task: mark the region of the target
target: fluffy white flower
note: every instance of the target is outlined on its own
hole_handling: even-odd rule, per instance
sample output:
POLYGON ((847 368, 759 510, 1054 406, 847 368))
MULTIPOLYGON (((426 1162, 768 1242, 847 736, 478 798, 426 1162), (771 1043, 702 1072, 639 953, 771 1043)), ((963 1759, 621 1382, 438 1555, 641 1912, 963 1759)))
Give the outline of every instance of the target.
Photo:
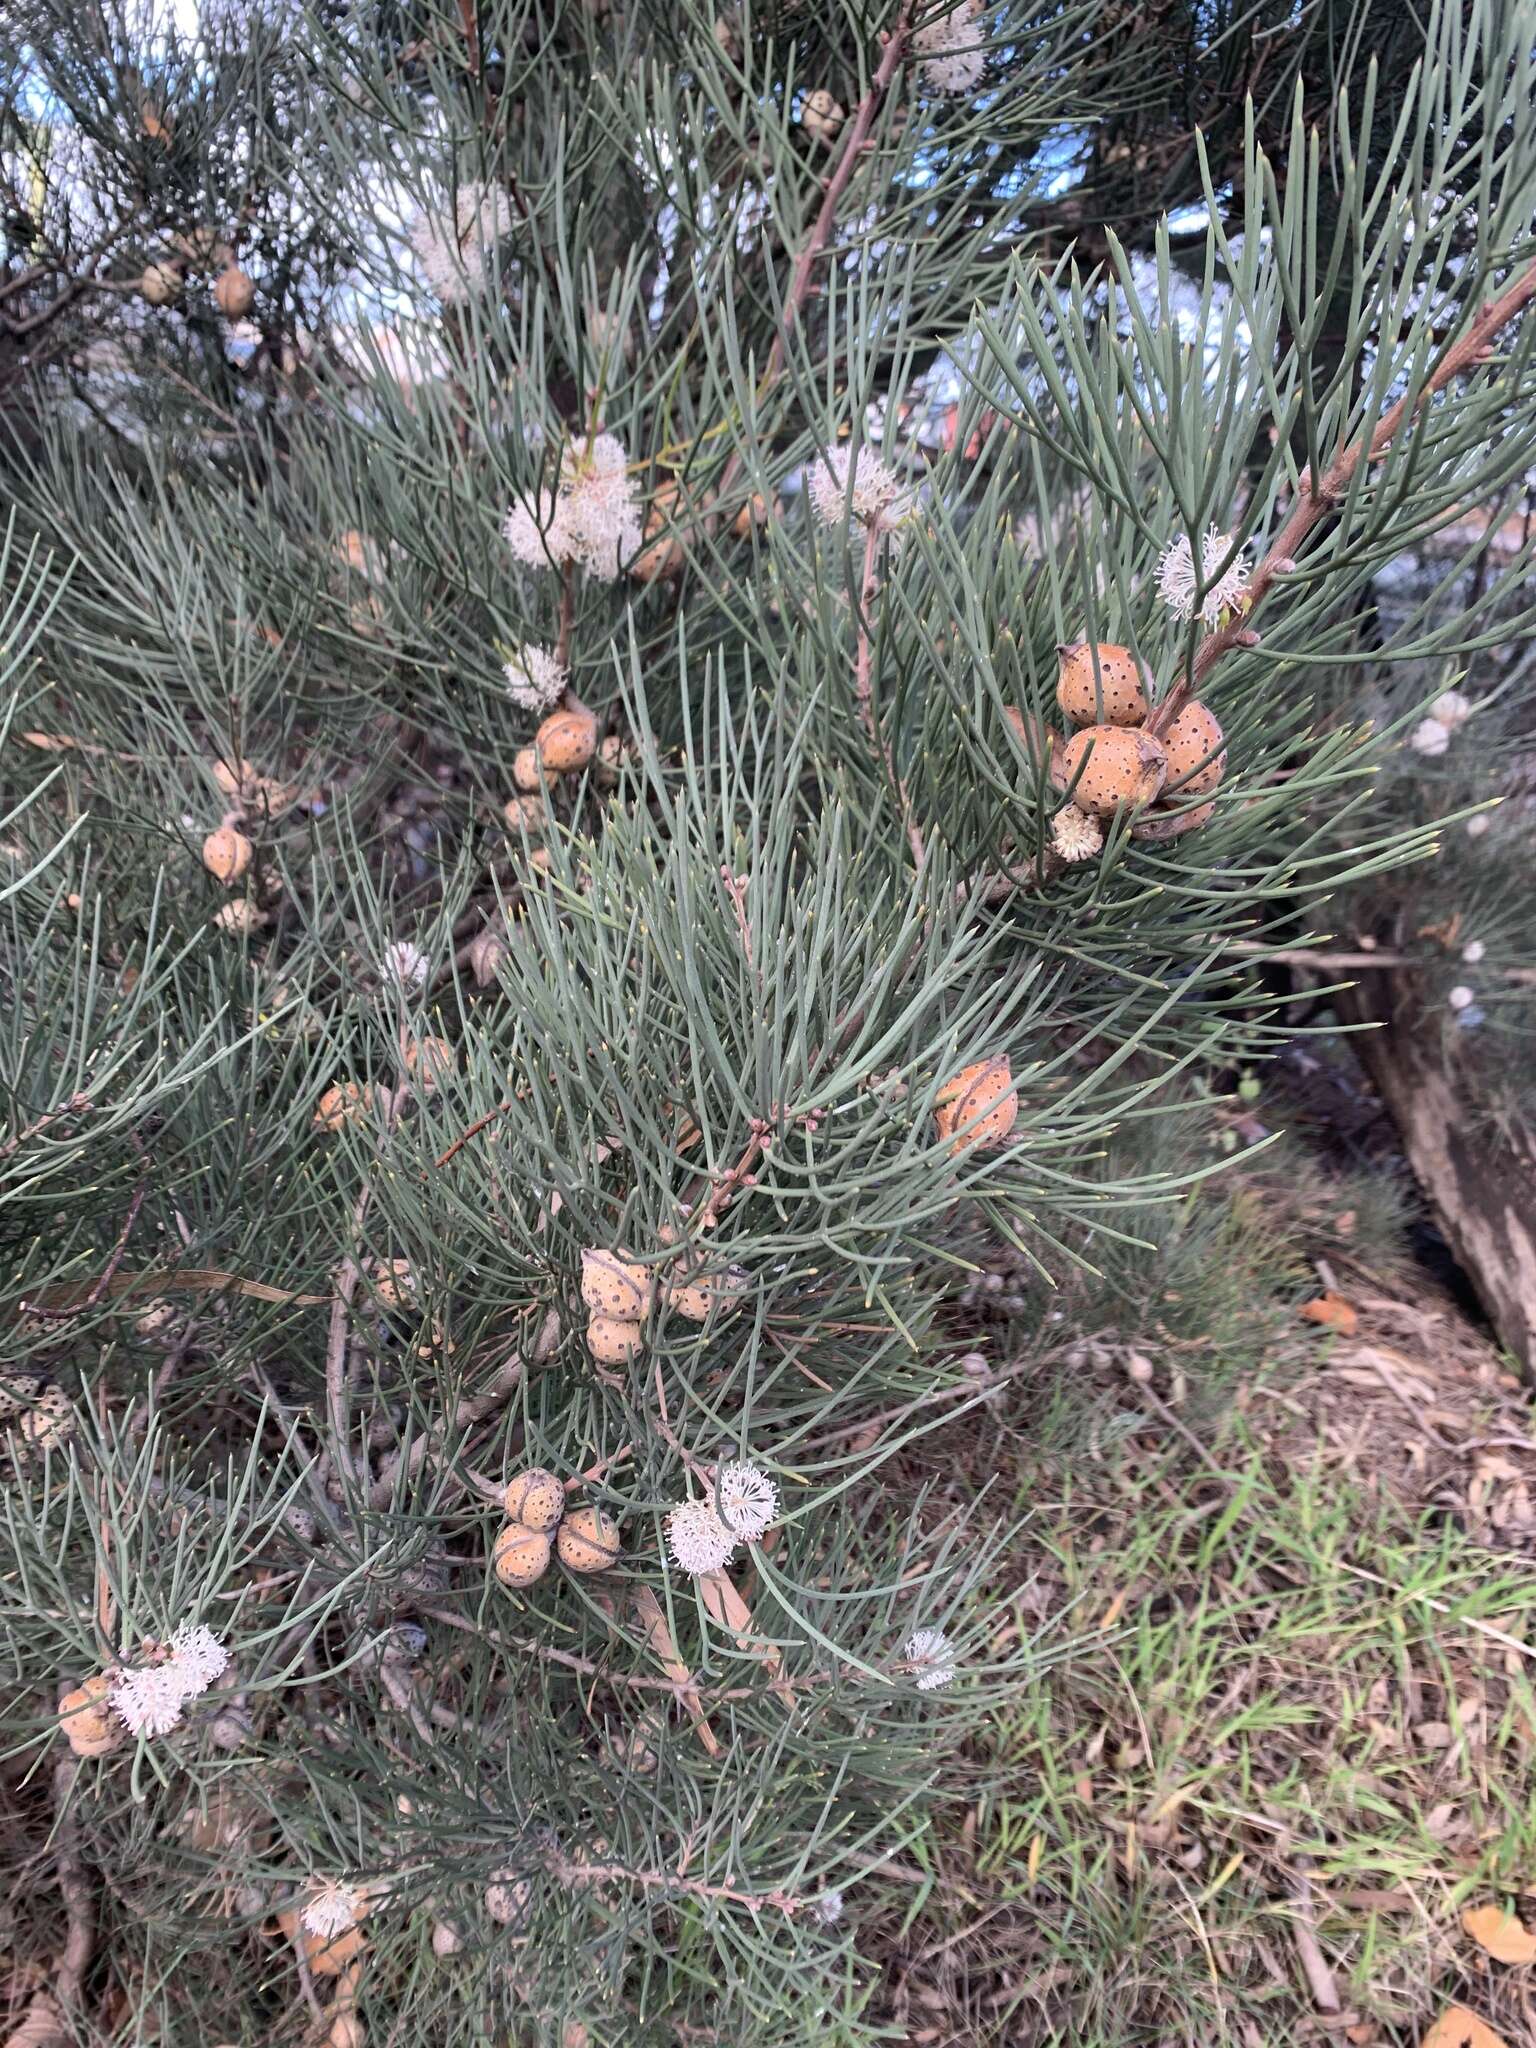
POLYGON ((822 451, 807 468, 807 487, 815 513, 828 527, 843 527, 850 508, 850 471, 852 515, 860 524, 885 534, 895 533, 911 515, 914 508, 910 494, 905 491, 893 470, 870 448, 860 448, 856 455, 849 444, 840 444, 822 451))
POLYGON ((667 1539, 673 1558, 681 1569, 694 1576, 718 1571, 728 1563, 736 1548, 736 1536, 721 1521, 709 1501, 696 1500, 680 1504, 671 1509, 666 1520, 667 1539))
POLYGON ((729 1532, 749 1543, 756 1543, 772 1525, 778 1515, 779 1491, 776 1483, 758 1467, 746 1461, 734 1461, 723 1466, 718 1473, 716 1485, 720 1518, 729 1532))
POLYGON ((509 697, 520 707, 533 712, 541 712, 550 708, 562 695, 568 679, 567 670, 553 653, 537 645, 523 644, 503 666, 509 697))
POLYGON ((912 35, 912 50, 921 60, 921 76, 929 88, 938 93, 962 94, 974 90, 984 74, 986 58, 978 24, 982 9, 980 0, 959 0, 959 4, 939 18, 926 23, 912 35))
POLYGON ((503 525, 503 536, 512 553, 528 567, 542 569, 552 566, 559 567, 572 558, 573 548, 564 503, 553 493, 541 490, 532 498, 519 499, 512 504, 503 525))
POLYGON ((1431 706, 1429 715, 1452 732, 1472 715, 1473 707, 1471 701, 1459 691, 1452 690, 1443 693, 1435 699, 1431 706))
POLYGON ((301 1912, 300 1918, 305 1929, 316 1936, 328 1939, 342 1933, 356 1924, 363 1897, 358 1890, 342 1881, 327 1879, 319 1882, 301 1912))
POLYGON ((610 581, 617 577, 625 559, 638 552, 642 537, 638 492, 634 481, 628 474, 626 450, 615 435, 604 432, 591 437, 575 436, 562 455, 559 494, 569 555, 591 575, 610 581))
POLYGON ((205 1625, 183 1625, 171 1638, 171 1666, 184 1675, 192 1692, 204 1691, 223 1675, 229 1664, 229 1653, 222 1641, 205 1625))
POLYGON ((393 943, 386 949, 381 966, 385 978, 396 982, 405 988, 419 988, 426 980, 430 962, 425 953, 411 941, 401 940, 393 943))
POLYGON ((940 1629, 920 1628, 909 1637, 904 1647, 904 1653, 908 1662, 918 1668, 915 1680, 916 1688, 923 1691, 940 1689, 952 1683, 956 1675, 955 1651, 950 1640, 940 1629))
POLYGON ((1059 857, 1070 864, 1090 858, 1103 849, 1103 832, 1097 820, 1074 804, 1068 803, 1052 819, 1051 836, 1052 848, 1059 857))
POLYGON ((418 214, 410 225, 410 241, 432 292, 447 304, 461 301, 484 282, 488 260, 496 245, 507 237, 512 225, 511 204, 506 194, 477 183, 461 186, 455 198, 451 217, 447 211, 418 214))
POLYGON ((1467 943, 1462 950, 1461 957, 1465 963, 1475 965, 1481 962, 1485 956, 1486 948, 1484 943, 1480 940, 1474 940, 1467 943))
MULTIPOLYGON (((1187 535, 1180 535, 1167 546, 1157 566, 1156 579, 1159 596, 1178 618, 1187 621, 1195 615, 1199 586, 1213 578, 1231 548, 1231 538, 1211 525, 1202 541, 1199 575, 1195 569, 1191 541, 1187 535)), ((1236 610, 1242 602, 1250 572, 1248 564, 1239 558, 1198 598, 1200 619, 1210 628, 1218 627, 1223 611, 1236 610)))
POLYGON ((1408 741, 1410 748, 1427 757, 1436 757, 1446 754, 1451 736, 1450 728, 1435 718, 1426 716, 1414 729, 1408 741))
POLYGON ((1467 1009, 1475 1002, 1475 991, 1466 985, 1458 985, 1450 990, 1446 999, 1449 1007, 1454 1011, 1462 1011, 1467 1009))
POLYGON ((844 1894, 839 1888, 827 1887, 817 1894, 810 1907, 811 1916, 819 1925, 832 1926, 842 1919, 844 1910, 844 1894))
POLYGON ((205 1626, 185 1625, 175 1633, 160 1660, 122 1670, 108 1695, 108 1702, 132 1733, 165 1735, 180 1724, 185 1704, 205 1691, 228 1668, 229 1654, 222 1642, 205 1626))

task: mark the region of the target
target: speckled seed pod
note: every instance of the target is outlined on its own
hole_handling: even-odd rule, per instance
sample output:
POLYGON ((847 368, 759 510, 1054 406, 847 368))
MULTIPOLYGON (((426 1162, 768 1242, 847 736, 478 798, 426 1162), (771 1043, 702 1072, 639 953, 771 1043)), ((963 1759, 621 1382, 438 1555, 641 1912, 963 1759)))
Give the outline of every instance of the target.
POLYGON ((373 1097, 372 1086, 352 1081, 332 1085, 325 1091, 316 1107, 313 1120, 318 1127, 330 1131, 340 1130, 345 1123, 363 1120, 371 1112, 373 1097))
POLYGON ((218 760, 212 764, 211 773, 216 784, 225 797, 234 798, 248 794, 255 786, 259 778, 258 771, 254 764, 242 757, 230 762, 218 760))
POLYGON ((338 2001, 333 2003, 331 2010, 332 2015, 325 2039, 326 2048, 365 2048, 366 2032, 358 2015, 346 2005, 337 2010, 338 2001))
POLYGON ((602 1510, 591 1506, 584 1506, 571 1511, 561 1523, 555 1545, 561 1562, 570 1570, 579 1574, 597 1573, 611 1567, 621 1555, 620 1533, 616 1522, 602 1510))
MULTIPOLYGON (((355 1924, 332 1935, 327 1935, 306 1929, 296 1921, 304 1955, 312 1972, 320 1976, 333 1977, 343 1975, 366 1951, 367 1941, 362 1928, 355 1924)), ((286 1920, 294 1916, 282 1915, 279 1920, 286 1920)))
POLYGON ((715 1314, 723 1318, 740 1308, 740 1297, 746 1287, 746 1274, 739 1269, 733 1268, 724 1274, 689 1278, 668 1285, 664 1293, 668 1309, 682 1319, 701 1324, 715 1314))
POLYGON ((934 1117, 938 1132, 956 1155, 1002 1142, 1014 1127, 1019 1107, 1007 1055, 968 1065, 941 1087, 935 1099, 934 1117))
POLYGON ((485 1891, 485 1905, 487 1913, 498 1925, 515 1930, 525 1927, 531 1915, 533 1896, 532 1881, 527 1878, 515 1878, 510 1871, 497 1873, 485 1891))
POLYGON ((179 297, 182 287, 182 277, 176 266, 155 261, 147 266, 141 276, 139 287, 141 296, 152 306, 161 307, 171 304, 179 297))
POLYGON ((557 778, 557 771, 547 764, 541 765, 539 753, 534 746, 525 746, 515 754, 512 767, 513 780, 518 791, 530 794, 552 785, 557 778))
POLYGON ((542 1531, 526 1527, 518 1522, 509 1522, 498 1532, 493 1549, 493 1562, 496 1576, 503 1585, 514 1588, 526 1587, 536 1582, 548 1568, 551 1552, 550 1537, 542 1531))
POLYGON ((108 1675, 98 1674, 84 1680, 80 1686, 64 1693, 59 1702, 60 1725, 74 1754, 81 1757, 95 1757, 107 1754, 118 1746, 127 1730, 107 1706, 107 1696, 113 1682, 108 1675))
POLYGON ((832 143, 846 118, 844 109, 826 89, 817 89, 807 94, 800 117, 801 124, 814 139, 825 146, 832 143))
POLYGON ((1139 818, 1131 827, 1131 836, 1138 841, 1157 843, 1170 842, 1205 826, 1215 814, 1216 808, 1214 802, 1182 807, 1176 798, 1165 811, 1160 808, 1139 818))
POLYGON ((597 747, 596 719, 589 713, 569 710, 554 712, 539 725, 535 737, 535 748, 546 770, 556 774, 579 772, 591 762, 597 747))
POLYGON ((532 839, 540 839, 548 823, 546 807, 542 796, 536 792, 509 797, 503 809, 504 820, 508 829, 514 836, 525 834, 532 839))
POLYGON ((250 276, 237 266, 231 266, 222 271, 214 286, 214 299, 220 313, 227 319, 233 321, 245 318, 251 312, 255 299, 255 285, 250 276))
POLYGON ((643 1327, 637 1322, 595 1315, 589 1319, 586 1340, 590 1354, 597 1363, 608 1365, 624 1364, 641 1354, 644 1348, 643 1327))
POLYGON ((765 495, 755 492, 747 503, 740 508, 733 521, 732 532, 736 539, 746 539, 753 529, 766 523, 770 515, 770 507, 765 495))
POLYGON ((228 885, 242 878, 249 868, 253 850, 251 840, 233 827, 221 826, 208 834, 203 843, 201 855, 204 866, 217 880, 228 885))
POLYGON ((644 537, 647 543, 631 566, 631 575, 648 582, 678 575, 684 565, 686 554, 682 541, 667 531, 677 519, 681 494, 676 484, 668 482, 658 486, 645 522, 644 537))
POLYGON ((439 1920, 434 1923, 431 1938, 433 1953, 439 1959, 445 1959, 457 1953, 463 1947, 462 1938, 457 1929, 451 1922, 439 1920))
POLYGON ((428 1036, 420 1039, 408 1038, 403 1049, 404 1066, 422 1093, 430 1093, 456 1070, 456 1053, 450 1042, 439 1036, 428 1036))
POLYGON ((1139 726, 1148 713, 1145 672, 1130 649, 1113 643, 1078 643, 1058 646, 1059 666, 1057 702, 1065 716, 1078 727, 1100 724, 1119 727, 1139 726))
POLYGON ((504 1505, 507 1517, 531 1530, 547 1533, 558 1524, 565 1510, 565 1491, 557 1477, 545 1468, 533 1467, 519 1474, 510 1481, 505 1490, 504 1505))
POLYGON ((47 1386, 33 1405, 21 1415, 15 1427, 23 1446, 38 1454, 61 1448, 75 1432, 76 1420, 73 1405, 62 1387, 47 1386))
POLYGON ((391 1260, 375 1262, 370 1271, 373 1295, 378 1306, 386 1311, 392 1311, 416 1304, 417 1284, 410 1261, 404 1257, 391 1260))
POLYGON ((627 1321, 640 1321, 649 1313, 653 1299, 653 1275, 645 1265, 621 1259, 615 1252, 595 1248, 583 1250, 581 1292, 584 1303, 594 1314, 627 1321))
POLYGON ((606 736, 599 745, 595 765, 595 777, 600 787, 611 788, 617 786, 621 771, 632 750, 628 750, 618 734, 606 736))
POLYGON ((1143 732, 1104 725, 1090 727, 1072 736, 1065 749, 1063 767, 1066 782, 1071 787, 1082 763, 1082 772, 1071 792, 1079 807, 1101 817, 1108 817, 1125 808, 1139 807, 1155 799, 1164 784, 1168 762, 1162 744, 1143 732))
POLYGON ((1186 797, 1209 795, 1220 785, 1226 764, 1222 730, 1216 718, 1203 703, 1188 702, 1178 714, 1165 736, 1168 794, 1186 797))

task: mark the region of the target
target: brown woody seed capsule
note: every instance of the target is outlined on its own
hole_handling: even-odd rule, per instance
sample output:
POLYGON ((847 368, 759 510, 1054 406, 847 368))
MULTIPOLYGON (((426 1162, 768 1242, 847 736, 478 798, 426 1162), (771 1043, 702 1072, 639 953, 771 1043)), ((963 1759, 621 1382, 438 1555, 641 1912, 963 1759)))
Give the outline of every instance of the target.
POLYGON ((653 1275, 645 1265, 624 1260, 613 1252, 601 1249, 585 1249, 582 1253, 581 1295, 585 1305, 597 1315, 628 1321, 641 1321, 650 1311, 653 1300, 653 1275))
POLYGON ((1168 761, 1167 794, 1185 797, 1208 795, 1220 785, 1226 765, 1222 731, 1214 715, 1201 702, 1189 702, 1176 716, 1163 741, 1168 761))
POLYGON ((258 779, 258 772, 254 764, 242 757, 230 762, 220 760, 213 762, 211 771, 214 781, 225 796, 233 798, 245 795, 254 787, 258 779))
POLYGON ((509 1482, 504 1495, 505 1512, 511 1520, 535 1531, 548 1532, 558 1524, 565 1510, 565 1491, 558 1478, 546 1469, 535 1467, 517 1475, 509 1482))
POLYGON ((674 576, 680 572, 685 562, 685 550, 680 540, 667 531, 677 517, 680 495, 677 484, 665 482, 658 487, 645 523, 644 536, 647 543, 631 566, 631 575, 648 582, 674 576))
POLYGON ((231 321, 243 319, 253 308, 255 297, 255 286, 250 276, 237 266, 231 266, 221 273, 214 286, 214 299, 220 313, 231 321))
POLYGON ((374 1297, 379 1307, 387 1311, 397 1310, 408 1305, 414 1305, 417 1292, 417 1283, 409 1259, 398 1258, 390 1261, 378 1261, 373 1264, 370 1275, 374 1297))
POLYGON ((16 1432, 23 1446, 39 1453, 61 1447, 74 1433, 76 1421, 73 1405, 62 1387, 47 1386, 32 1406, 21 1415, 16 1425, 16 1432))
POLYGON ((604 738, 600 744, 596 758, 595 773, 597 782, 604 788, 616 787, 626 756, 626 750, 620 735, 614 734, 604 738))
POLYGON ((86 1678, 81 1686, 65 1693, 59 1703, 60 1724, 74 1754, 83 1757, 101 1756, 116 1748, 126 1732, 124 1726, 110 1711, 106 1701, 112 1681, 105 1673, 86 1678))
POLYGON ((432 1093, 441 1081, 451 1076, 456 1071, 456 1053, 450 1042, 439 1036, 430 1036, 420 1039, 408 1038, 404 1048, 404 1065, 423 1093, 432 1093))
POLYGON ((579 772, 590 763, 597 749, 596 718, 587 712, 561 711, 552 714, 541 723, 535 734, 535 749, 546 771, 555 774, 579 772))
POLYGON ((740 1306, 740 1297, 746 1285, 746 1275, 739 1269, 733 1268, 724 1274, 706 1277, 696 1277, 669 1284, 665 1291, 665 1302, 670 1311, 686 1320, 702 1324, 715 1312, 722 1317, 735 1312, 740 1306))
POLYGON ((609 1365, 625 1364, 637 1356, 644 1350, 644 1334, 640 1322, 594 1315, 588 1320, 587 1341, 590 1354, 597 1363, 609 1365))
POLYGON ((314 1112, 314 1124, 328 1131, 340 1130, 345 1123, 363 1121, 371 1111, 374 1093, 370 1085, 348 1081, 333 1085, 324 1092, 314 1112))
POLYGON ((431 1943, 434 1955, 439 1959, 445 1959, 457 1953, 462 1947, 462 1939, 456 1928, 450 1921, 436 1921, 432 1929, 431 1943))
POLYGON ((1065 746, 1063 767, 1065 778, 1079 807, 1101 817, 1109 817, 1124 808, 1141 806, 1157 798, 1167 773, 1167 758, 1161 743, 1140 731, 1100 724, 1075 734, 1065 746))
POLYGON ((325 2037, 326 2048, 365 2048, 366 2036, 361 2020, 355 2012, 345 2005, 337 2009, 340 2000, 338 1994, 338 2000, 332 2003, 330 2024, 325 2037))
POLYGON ((541 837, 547 825, 547 813, 543 797, 535 792, 511 797, 504 806, 504 819, 509 831, 515 835, 522 833, 533 839, 541 837))
POLYGON ((616 1562, 621 1553, 620 1533, 616 1522, 603 1511, 595 1507, 587 1506, 576 1509, 567 1515, 560 1525, 556 1541, 559 1558, 568 1569, 580 1574, 596 1573, 608 1568, 616 1562))
POLYGON ((1144 672, 1130 649, 1114 643, 1078 643, 1058 646, 1059 666, 1057 701, 1066 718, 1079 727, 1098 725, 1138 726, 1149 711, 1144 672))
POLYGON ((232 827, 222 825, 206 836, 202 848, 202 863, 214 877, 227 885, 243 877, 249 868, 253 850, 251 841, 242 833, 232 827))
POLYGON ((139 288, 141 296, 152 306, 161 307, 171 304, 179 297, 182 286, 181 272, 174 265, 156 262, 148 265, 141 276, 139 288))
POLYGON ((754 493, 750 500, 740 508, 733 522, 732 533, 738 539, 746 539, 754 527, 766 523, 770 515, 770 509, 767 499, 760 493, 754 493))
POLYGON ((532 793, 552 785, 557 778, 557 771, 546 763, 541 765, 539 753, 534 746, 526 746, 515 753, 512 769, 514 783, 519 792, 532 793))
POLYGON ((800 117, 801 124, 814 139, 824 145, 831 145, 846 118, 844 110, 828 90, 818 89, 807 94, 800 117))
POLYGON ((966 1066, 942 1086, 935 1099, 934 1119, 940 1137, 948 1141, 955 1155, 1001 1142, 1013 1128, 1017 1118, 1018 1104, 1007 1055, 966 1066))
POLYGON ((534 1888, 529 1878, 514 1878, 512 1871, 504 1871, 497 1874, 485 1891, 485 1905, 488 1915, 499 1925, 515 1929, 525 1927, 531 1914, 534 1888))
POLYGON ((521 1588, 535 1583, 548 1568, 551 1554, 550 1537, 542 1531, 526 1527, 518 1522, 509 1522, 498 1532, 493 1549, 493 1561, 497 1578, 506 1586, 521 1588))

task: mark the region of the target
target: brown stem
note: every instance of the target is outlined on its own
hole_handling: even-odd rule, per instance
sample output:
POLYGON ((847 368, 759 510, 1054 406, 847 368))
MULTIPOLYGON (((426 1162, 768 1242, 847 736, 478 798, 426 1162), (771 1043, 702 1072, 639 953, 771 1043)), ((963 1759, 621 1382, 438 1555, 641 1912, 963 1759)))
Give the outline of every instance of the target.
POLYGON ((1245 638, 1253 614, 1273 582, 1296 557, 1307 535, 1336 507, 1360 466, 1380 458, 1404 424, 1411 424, 1427 401, 1459 375, 1484 361, 1493 338, 1536 296, 1536 264, 1534 260, 1476 317, 1461 338, 1452 344, 1416 394, 1405 393, 1384 415, 1369 437, 1362 436, 1335 456, 1318 484, 1304 472, 1293 508, 1251 576, 1245 605, 1221 629, 1204 637, 1195 650, 1190 669, 1147 720, 1147 732, 1160 737, 1221 657, 1245 638))

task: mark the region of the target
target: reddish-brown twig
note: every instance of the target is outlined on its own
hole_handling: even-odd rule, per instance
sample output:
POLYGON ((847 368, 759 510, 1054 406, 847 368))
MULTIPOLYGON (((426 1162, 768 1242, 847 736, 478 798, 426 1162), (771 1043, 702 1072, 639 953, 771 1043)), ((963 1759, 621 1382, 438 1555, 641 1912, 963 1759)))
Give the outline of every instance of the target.
POLYGON ((1336 508, 1360 466, 1380 458, 1404 424, 1411 424, 1427 401, 1461 374, 1484 361, 1494 337, 1536 297, 1536 264, 1534 260, 1476 316, 1464 334, 1450 347, 1416 393, 1406 393, 1384 415, 1369 437, 1363 436, 1336 454, 1319 483, 1304 472, 1292 510, 1251 575, 1245 605, 1219 630, 1206 636, 1196 647, 1190 669, 1148 719, 1147 730, 1161 736, 1221 657, 1251 633, 1251 617, 1277 576, 1283 576, 1313 528, 1336 508))

